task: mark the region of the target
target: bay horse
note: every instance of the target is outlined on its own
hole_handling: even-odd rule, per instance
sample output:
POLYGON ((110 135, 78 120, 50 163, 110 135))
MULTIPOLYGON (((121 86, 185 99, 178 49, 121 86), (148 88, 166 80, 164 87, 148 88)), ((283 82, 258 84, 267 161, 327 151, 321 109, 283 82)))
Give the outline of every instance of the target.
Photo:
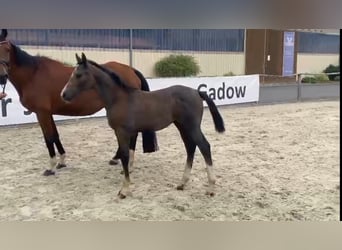
POLYGON ((210 111, 213 119, 216 131, 222 133, 225 131, 224 122, 214 102, 210 99, 206 93, 187 87, 178 85, 155 91, 147 92, 132 88, 126 84, 120 76, 95 62, 87 59, 83 52, 81 59, 76 53, 77 65, 61 93, 61 97, 67 102, 71 101, 83 92, 91 89, 97 91, 104 102, 109 126, 114 130, 119 144, 124 175, 123 185, 118 194, 119 198, 124 198, 131 193, 129 189, 130 181, 130 176, 129 169, 131 153, 131 142, 139 131, 149 130, 156 131, 160 130, 174 123, 178 130, 184 143, 187 154, 187 158, 184 173, 181 181, 177 188, 179 190, 183 190, 190 177, 196 146, 198 146, 205 160, 207 173, 209 184, 209 188, 206 193, 211 196, 214 195, 215 178, 213 172, 213 166, 210 145, 203 134, 200 127, 203 113, 203 100, 207 102, 210 111))
MULTIPOLYGON (((60 93, 74 69, 74 68, 47 57, 30 55, 11 42, 7 40, 7 30, 3 29, 0 35, 0 83, 5 86, 7 79, 9 79, 19 94, 21 104, 30 111, 35 113, 43 134, 50 158, 50 163, 43 174, 46 176, 55 174, 54 169, 58 169, 66 166, 65 159, 65 151, 59 137, 58 131, 53 118, 53 114, 72 116, 81 116, 90 115, 100 110, 104 107, 103 101, 94 90, 85 91, 70 103, 66 103, 60 98, 60 93), (60 156, 59 160, 56 159, 55 145, 60 156)), ((140 89, 145 91, 149 91, 149 87, 147 82, 141 72, 129 66, 114 61, 103 64, 103 66, 116 72, 130 87, 140 89)), ((143 148, 144 152, 155 152, 158 148, 155 131, 142 131, 143 139, 143 148)), ((108 162, 111 164, 117 164, 121 152, 117 149, 116 155, 108 162)))

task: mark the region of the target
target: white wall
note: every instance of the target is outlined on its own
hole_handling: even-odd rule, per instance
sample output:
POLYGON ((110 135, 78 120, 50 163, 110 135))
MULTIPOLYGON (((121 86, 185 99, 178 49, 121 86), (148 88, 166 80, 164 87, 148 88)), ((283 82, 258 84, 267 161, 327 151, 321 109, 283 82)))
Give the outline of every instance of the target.
POLYGON ((322 73, 322 72, 329 64, 338 65, 339 63, 339 55, 337 54, 314 54, 302 53, 298 53, 297 58, 297 73, 322 73))
MULTIPOLYGON (((156 77, 154 70, 155 63, 162 58, 172 54, 182 54, 194 56, 196 61, 199 63, 201 71, 199 76, 221 76, 229 72, 233 72, 236 75, 241 75, 245 74, 245 53, 221 52, 178 52, 162 51, 140 50, 134 50, 133 55, 133 66, 143 73, 147 77, 156 77)), ((33 56, 38 54, 47 56, 57 60, 75 65, 75 53, 86 52, 87 57, 97 62, 102 63, 109 61, 117 61, 125 64, 129 64, 129 51, 121 49, 78 48, 66 47, 50 47, 22 46, 21 48, 33 56)), ((297 73, 320 73, 330 64, 339 64, 339 54, 318 54, 298 53, 297 58, 297 73)))
MULTIPOLYGON (((196 61, 199 63, 201 71, 199 76, 221 76, 229 72, 232 72, 237 75, 243 75, 245 72, 245 54, 240 52, 241 53, 193 52, 178 52, 162 51, 140 50, 133 50, 133 66, 143 73, 147 77, 155 77, 154 68, 155 63, 162 58, 175 53, 194 56, 196 61)), ((109 61, 117 61, 125 64, 129 64, 129 51, 120 49, 110 49, 88 48, 53 47, 45 47, 21 46, 22 49, 33 55, 38 55, 36 54, 47 56, 57 60, 75 65, 76 61, 75 57, 75 53, 79 53, 84 52, 88 58, 93 60, 99 63, 103 63, 109 61)))
POLYGON ((194 56, 200 67, 201 73, 200 71, 199 76, 221 76, 229 72, 232 72, 236 75, 243 75, 245 72, 245 53, 226 53, 222 52, 218 53, 212 52, 171 52, 167 51, 163 52, 156 51, 152 51, 134 50, 133 59, 133 66, 142 71, 146 76, 151 77, 155 76, 154 70, 154 66, 156 62, 163 58, 172 54, 181 54, 194 56))

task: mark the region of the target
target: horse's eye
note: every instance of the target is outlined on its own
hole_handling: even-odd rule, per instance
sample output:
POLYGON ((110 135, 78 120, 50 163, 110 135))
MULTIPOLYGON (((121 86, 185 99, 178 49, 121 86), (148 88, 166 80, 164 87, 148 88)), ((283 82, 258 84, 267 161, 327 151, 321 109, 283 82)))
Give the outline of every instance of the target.
POLYGON ((78 80, 81 76, 81 74, 76 74, 75 76, 78 80))

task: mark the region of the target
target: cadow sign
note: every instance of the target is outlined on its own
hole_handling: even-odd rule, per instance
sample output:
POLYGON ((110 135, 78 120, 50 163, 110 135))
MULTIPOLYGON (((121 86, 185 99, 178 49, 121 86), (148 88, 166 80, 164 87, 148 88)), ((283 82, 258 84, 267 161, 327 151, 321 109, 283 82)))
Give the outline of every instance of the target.
MULTIPOLYGON (((156 90, 175 85, 183 85, 206 92, 211 99, 218 105, 224 105, 254 102, 259 101, 259 75, 247 75, 245 76, 219 77, 202 77, 180 78, 161 78, 147 79, 151 90, 156 90)), ((7 97, 0 101, 0 125, 11 125, 38 122, 35 114, 28 111, 21 105, 18 94, 12 84, 8 81, 6 88, 7 97)), ((54 115, 54 120, 62 120, 79 118, 81 117, 69 116, 64 116, 54 115)), ((106 115, 104 108, 98 112, 90 116, 82 116, 82 118, 89 117, 102 117, 106 115)))
MULTIPOLYGON (((200 77, 178 78, 162 78, 150 79, 148 80, 151 90, 155 90, 165 88, 171 86, 178 85, 182 85, 186 86, 206 92, 211 99, 213 99, 216 105, 223 105, 243 103, 253 102, 257 102, 259 99, 259 75, 248 75, 244 76, 220 77, 200 77)), ((205 106, 207 104, 204 102, 205 106)))

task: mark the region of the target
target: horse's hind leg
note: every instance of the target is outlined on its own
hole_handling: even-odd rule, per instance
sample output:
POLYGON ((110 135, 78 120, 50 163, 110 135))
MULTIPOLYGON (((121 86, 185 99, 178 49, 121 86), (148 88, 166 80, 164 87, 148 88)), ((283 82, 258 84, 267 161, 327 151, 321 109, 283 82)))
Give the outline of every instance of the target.
POLYGON ((199 148, 201 153, 202 154, 204 158, 206 163, 206 167, 209 185, 209 187, 206 193, 207 194, 211 196, 213 196, 214 195, 215 179, 213 171, 213 165, 211 153, 210 145, 200 129, 200 128, 193 130, 192 137, 195 142, 199 148))
POLYGON ((196 146, 190 135, 179 123, 175 122, 175 124, 178 129, 180 133, 186 149, 187 153, 187 158, 183 175, 182 179, 179 185, 177 185, 177 189, 179 190, 183 190, 187 182, 189 181, 195 152, 196 146))

